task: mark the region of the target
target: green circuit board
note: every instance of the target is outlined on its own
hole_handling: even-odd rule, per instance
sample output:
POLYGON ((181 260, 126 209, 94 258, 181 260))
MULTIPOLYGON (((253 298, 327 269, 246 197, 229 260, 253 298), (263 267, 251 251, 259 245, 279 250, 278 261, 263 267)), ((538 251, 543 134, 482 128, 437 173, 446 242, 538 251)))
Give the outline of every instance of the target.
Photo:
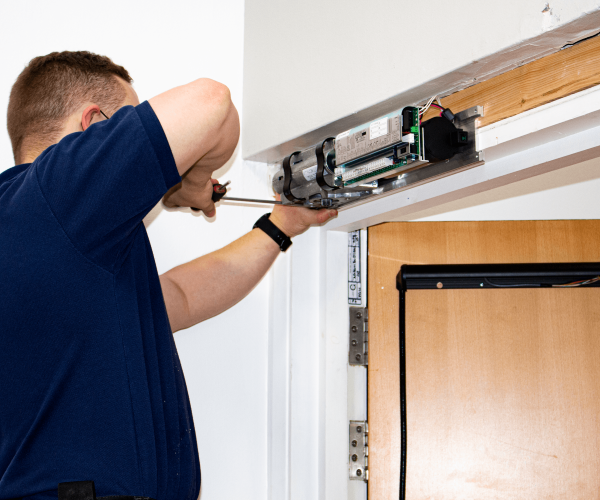
MULTIPOLYGON (((387 172, 391 172, 407 165, 412 162, 420 159, 421 145, 421 138, 419 108, 415 107, 408 107, 386 116, 391 124, 394 119, 401 129, 397 131, 398 137, 392 143, 388 142, 383 149, 348 162, 336 169, 336 184, 345 187, 355 185, 376 177, 380 177, 387 172), (404 135, 409 133, 414 135, 414 142, 406 146, 409 150, 404 152, 402 157, 396 151, 397 146, 402 144, 401 139, 404 135), (410 120, 410 123, 401 123, 406 120, 410 120), (368 156, 374 158, 369 161, 368 156)), ((355 138, 356 144, 363 139, 360 135, 365 136, 370 128, 375 124, 381 123, 381 119, 351 130, 346 135, 345 145, 349 139, 355 138)))

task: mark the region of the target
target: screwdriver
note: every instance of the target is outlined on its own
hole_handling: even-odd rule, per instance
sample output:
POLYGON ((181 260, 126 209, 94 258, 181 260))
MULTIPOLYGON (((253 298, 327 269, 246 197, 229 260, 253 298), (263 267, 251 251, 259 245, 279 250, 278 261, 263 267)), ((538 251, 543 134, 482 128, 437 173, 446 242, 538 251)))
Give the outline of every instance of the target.
POLYGON ((212 201, 216 203, 216 202, 221 201, 235 201, 248 202, 259 203, 278 204, 282 204, 282 201, 270 200, 252 199, 248 198, 224 197, 227 192, 226 187, 231 183, 228 181, 224 184, 215 184, 213 187, 212 201))
MULTIPOLYGON (((221 201, 237 201, 242 202, 263 203, 268 204, 281 205, 282 201, 270 200, 255 199, 245 198, 229 197, 224 197, 227 192, 227 186, 231 183, 228 181, 223 184, 213 184, 213 193, 211 198, 214 203, 221 201)), ((192 207, 190 208, 195 211, 199 211, 201 210, 196 208, 192 207)))

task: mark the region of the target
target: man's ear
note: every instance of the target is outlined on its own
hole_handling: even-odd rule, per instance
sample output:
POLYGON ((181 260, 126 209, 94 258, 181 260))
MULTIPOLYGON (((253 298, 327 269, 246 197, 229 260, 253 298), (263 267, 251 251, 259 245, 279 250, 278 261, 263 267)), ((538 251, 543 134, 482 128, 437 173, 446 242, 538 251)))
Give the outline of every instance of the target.
POLYGON ((81 125, 84 131, 92 124, 98 121, 102 117, 99 106, 94 104, 89 106, 84 110, 82 114, 81 125))

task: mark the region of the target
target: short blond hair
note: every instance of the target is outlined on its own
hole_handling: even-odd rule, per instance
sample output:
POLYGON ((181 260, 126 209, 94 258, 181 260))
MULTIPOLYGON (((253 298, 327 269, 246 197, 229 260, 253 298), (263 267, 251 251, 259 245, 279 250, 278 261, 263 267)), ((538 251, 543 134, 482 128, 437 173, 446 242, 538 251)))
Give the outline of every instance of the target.
POLYGON ((126 69, 114 63, 107 57, 84 51, 71 52, 70 51, 52 53, 32 59, 18 77, 11 91, 7 116, 7 125, 16 164, 22 163, 25 154, 34 151, 38 154, 51 145, 56 143, 66 118, 86 102, 94 102, 104 111, 111 114, 121 106, 126 96, 126 92, 115 76, 130 84, 132 80, 126 69))

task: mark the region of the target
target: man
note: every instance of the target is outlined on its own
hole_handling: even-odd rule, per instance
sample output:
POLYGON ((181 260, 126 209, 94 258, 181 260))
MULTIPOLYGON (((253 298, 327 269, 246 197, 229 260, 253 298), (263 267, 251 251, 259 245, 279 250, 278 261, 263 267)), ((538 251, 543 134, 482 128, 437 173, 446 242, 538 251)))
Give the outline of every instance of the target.
POLYGON ((17 166, 0 175, 0 498, 56 498, 58 482, 94 480, 97 495, 137 495, 163 500, 196 500, 200 485, 199 461, 188 395, 172 334, 222 312, 243 298, 260 280, 280 252, 281 242, 335 215, 336 211, 275 207, 269 219, 229 246, 158 276, 142 219, 162 197, 168 206, 196 207, 213 216, 211 173, 229 160, 239 139, 239 120, 226 87, 205 78, 171 90, 140 104, 127 71, 109 59, 86 52, 62 52, 32 59, 12 88, 8 112, 8 127, 17 166))

